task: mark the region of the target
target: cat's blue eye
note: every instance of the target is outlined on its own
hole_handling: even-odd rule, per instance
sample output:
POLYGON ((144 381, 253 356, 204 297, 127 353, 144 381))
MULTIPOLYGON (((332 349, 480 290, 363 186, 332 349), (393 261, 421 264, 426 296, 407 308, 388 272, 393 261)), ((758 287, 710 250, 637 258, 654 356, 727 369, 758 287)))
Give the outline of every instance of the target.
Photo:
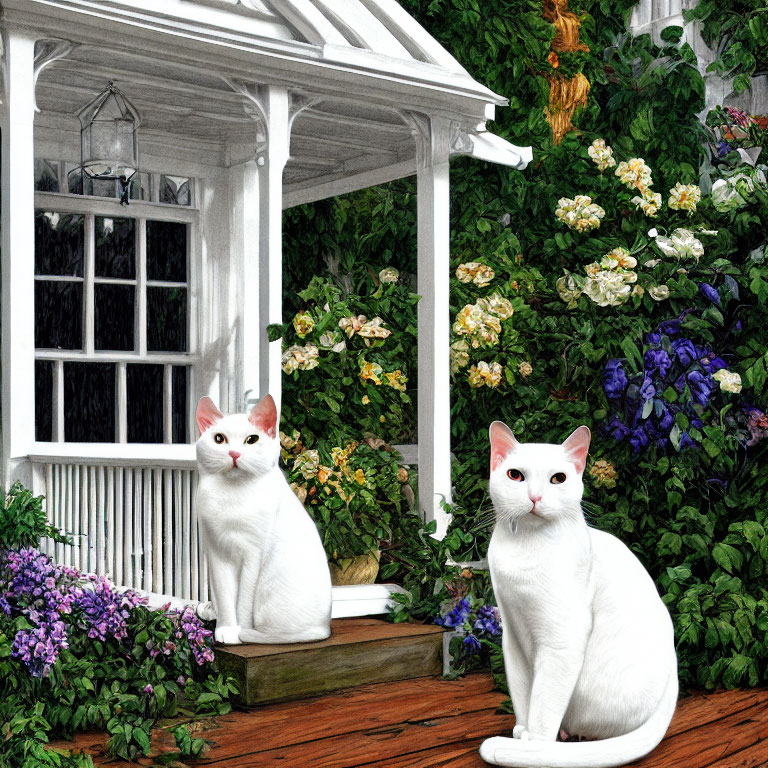
POLYGON ((248 445, 253 445, 257 443, 259 439, 259 435, 255 434, 250 434, 252 435, 249 435, 245 438, 244 443, 248 445))
POLYGON ((512 480, 517 482, 521 482, 525 479, 523 473, 516 469, 509 469, 507 472, 507 476, 512 480))
POLYGON ((220 444, 227 442, 227 440, 225 436, 221 433, 217 433, 214 435, 214 439, 215 443, 220 444))
POLYGON ((553 484, 560 484, 566 481, 566 473, 558 472, 553 475, 549 481, 553 484))

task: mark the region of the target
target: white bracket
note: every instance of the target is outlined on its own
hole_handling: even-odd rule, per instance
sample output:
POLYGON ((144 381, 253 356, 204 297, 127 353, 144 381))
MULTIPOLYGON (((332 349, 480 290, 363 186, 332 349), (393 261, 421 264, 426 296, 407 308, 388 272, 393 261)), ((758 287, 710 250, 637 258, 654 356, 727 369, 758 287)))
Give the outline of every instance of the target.
MULTIPOLYGON (((51 38, 45 38, 36 41, 35 48, 33 79, 33 84, 36 92, 36 86, 38 78, 42 70, 54 62, 69 55, 78 45, 70 41, 61 39, 51 38)), ((35 112, 40 112, 35 95, 35 112)))

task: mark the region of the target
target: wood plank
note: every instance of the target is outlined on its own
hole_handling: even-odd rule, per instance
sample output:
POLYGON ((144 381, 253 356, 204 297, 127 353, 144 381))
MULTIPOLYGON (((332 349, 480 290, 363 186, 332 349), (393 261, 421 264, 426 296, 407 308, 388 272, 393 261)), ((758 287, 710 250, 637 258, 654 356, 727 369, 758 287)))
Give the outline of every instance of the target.
POLYGON ((703 768, 736 752, 750 747, 768 738, 768 697, 761 696, 751 706, 720 719, 716 728, 697 728, 666 738, 651 754, 640 760, 630 764, 636 768, 669 768, 670 765, 703 768))
MULTIPOLYGON (((261 768, 295 766, 305 768, 355 768, 365 765, 373 760, 386 760, 427 748, 442 747, 447 743, 471 741, 497 735, 499 731, 499 716, 490 711, 469 712, 458 716, 427 720, 414 723, 407 722, 360 732, 332 737, 319 742, 308 742, 266 751, 255 749, 246 754, 221 758, 217 753, 215 758, 202 761, 201 765, 217 765, 229 768, 252 768, 257 765, 261 768)), ((258 737, 253 741, 258 745, 258 737)))
POLYGON ((710 764, 705 768, 765 768, 768 764, 768 746, 765 742, 761 742, 750 747, 731 754, 727 757, 710 764))
POLYGON ((421 768, 487 768, 487 764, 482 759, 479 754, 479 748, 483 738, 467 742, 463 742, 459 744, 451 744, 440 747, 407 754, 394 759, 366 763, 364 768, 413 768, 417 765, 421 768))
POLYGON ((758 689, 739 689, 728 691, 720 690, 707 692, 703 691, 694 691, 691 695, 679 700, 676 710, 665 738, 715 722, 726 716, 745 709, 754 704, 756 696, 768 695, 768 691, 762 691, 758 689))

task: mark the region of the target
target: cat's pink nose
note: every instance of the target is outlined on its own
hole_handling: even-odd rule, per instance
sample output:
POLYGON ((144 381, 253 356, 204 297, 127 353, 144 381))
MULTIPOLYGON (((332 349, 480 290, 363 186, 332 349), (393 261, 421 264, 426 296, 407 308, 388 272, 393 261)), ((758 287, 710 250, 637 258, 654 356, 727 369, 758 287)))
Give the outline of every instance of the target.
POLYGON ((230 457, 235 461, 242 455, 238 452, 230 449, 229 453, 230 457))
POLYGON ((541 495, 533 495, 529 494, 529 498, 534 504, 538 503, 541 499, 541 495))

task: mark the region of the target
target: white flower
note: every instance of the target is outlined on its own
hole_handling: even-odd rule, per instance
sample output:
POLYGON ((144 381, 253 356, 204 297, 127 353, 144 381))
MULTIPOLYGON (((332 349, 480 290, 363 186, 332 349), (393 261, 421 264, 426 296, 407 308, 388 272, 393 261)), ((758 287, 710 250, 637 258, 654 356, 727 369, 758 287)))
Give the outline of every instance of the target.
POLYGON ((650 228, 652 229, 648 230, 647 235, 652 238, 656 238, 658 236, 658 232, 656 228, 650 228))
POLYGON ((604 139, 600 138, 593 141, 587 151, 589 156, 597 165, 599 171, 603 171, 615 166, 616 162, 613 156, 611 147, 607 146, 604 139))
POLYGON ((627 187, 639 189, 642 193, 652 186, 652 173, 650 168, 642 158, 631 158, 630 160, 621 162, 616 169, 615 174, 627 187))
POLYGON ((594 277, 586 278, 583 293, 600 306, 617 306, 625 302, 629 297, 632 290, 627 279, 628 276, 621 273, 608 271, 600 271, 594 277))
POLYGON ((648 288, 648 294, 656 301, 660 301, 664 300, 668 298, 670 293, 669 288, 665 285, 659 285, 657 286, 652 286, 648 288))
POLYGON ((556 218, 564 223, 570 228, 580 232, 584 232, 594 229, 599 228, 601 219, 606 215, 604 209, 593 202, 589 196, 577 195, 575 199, 562 198, 558 200, 558 206, 555 212, 556 218))
POLYGON ((679 228, 674 230, 670 237, 658 236, 655 241, 656 245, 665 255, 677 258, 677 259, 692 258, 698 261, 705 251, 700 240, 698 240, 690 230, 679 228))
POLYGON ((383 283, 393 283, 397 282, 399 278, 399 274, 397 270, 390 267, 382 269, 379 273, 379 280, 383 283))
POLYGON ((737 393, 741 392, 742 386, 741 378, 739 374, 734 372, 731 372, 724 368, 722 368, 713 374, 713 379, 719 382, 721 391, 732 393, 737 393))

